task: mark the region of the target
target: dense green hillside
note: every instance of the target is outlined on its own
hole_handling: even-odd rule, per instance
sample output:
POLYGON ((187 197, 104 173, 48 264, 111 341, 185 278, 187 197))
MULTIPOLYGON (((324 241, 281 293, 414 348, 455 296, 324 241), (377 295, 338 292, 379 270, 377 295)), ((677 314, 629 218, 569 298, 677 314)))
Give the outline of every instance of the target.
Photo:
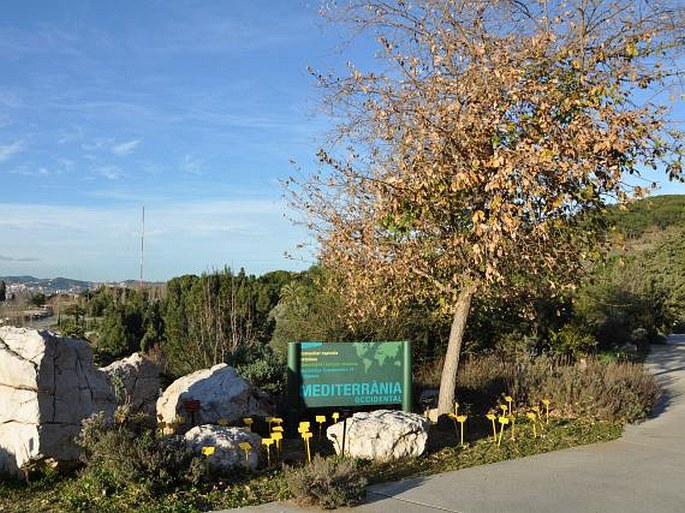
POLYGON ((610 219, 617 232, 615 240, 615 255, 607 265, 608 270, 619 278, 628 289, 649 288, 656 294, 665 296, 663 299, 675 318, 685 321, 685 195, 667 195, 652 197, 635 202, 626 209, 615 209, 611 212, 610 219))
POLYGON ((639 239, 649 234, 662 232, 670 228, 675 230, 682 234, 685 229, 685 195, 664 195, 651 197, 635 202, 625 209, 614 209, 610 217, 617 229, 630 239, 639 239))
POLYGON ((685 292, 685 195, 667 195, 649 198, 634 203, 628 210, 614 213, 613 218, 617 231, 625 235, 623 253, 636 260, 655 278, 666 286, 680 291, 682 299, 685 292))

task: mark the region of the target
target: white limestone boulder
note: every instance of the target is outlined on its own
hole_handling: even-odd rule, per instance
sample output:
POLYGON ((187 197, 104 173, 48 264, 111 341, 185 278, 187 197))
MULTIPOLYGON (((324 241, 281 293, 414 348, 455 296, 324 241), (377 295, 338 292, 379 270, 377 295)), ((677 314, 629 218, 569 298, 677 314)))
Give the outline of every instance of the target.
MULTIPOLYGON (((421 415, 401 411, 389 410, 378 410, 371 412, 359 412, 346 420, 345 447, 345 454, 352 457, 382 461, 411 457, 418 457, 424 452, 428 438, 429 422, 421 415)), ((327 437, 333 444, 337 454, 341 454, 343 437, 343 422, 341 421, 327 428, 327 437)))
POLYGON ((116 361, 100 370, 105 373, 115 395, 120 403, 126 402, 130 404, 132 411, 146 413, 154 415, 156 411, 156 402, 159 396, 160 382, 160 366, 138 352, 130 356, 116 361))
POLYGON ((21 467, 29 462, 50 459, 61 461, 76 460, 80 451, 73 441, 80 430, 82 420, 97 411, 102 411, 111 416, 116 405, 115 399, 104 374, 95 367, 91 350, 87 343, 80 340, 64 338, 47 331, 6 326, 0 328, 0 474, 18 475, 21 467))
POLYGON ((269 396, 252 385, 237 374, 234 368, 224 364, 219 364, 207 369, 203 369, 177 379, 163 392, 157 403, 157 415, 160 421, 166 423, 173 423, 178 416, 185 418, 187 423, 192 415, 185 410, 186 402, 196 400, 200 402, 200 410, 193 414, 195 425, 214 424, 222 418, 229 423, 238 423, 242 417, 258 417, 271 415, 274 408, 269 396))
POLYGON ((213 454, 205 456, 212 467, 222 470, 228 470, 232 468, 249 468, 254 471, 258 466, 261 447, 261 437, 243 428, 233 427, 225 427, 213 425, 198 425, 184 434, 184 441, 186 445, 199 455, 203 454, 203 449, 208 446, 214 449, 213 454), (239 444, 247 441, 251 447, 247 455, 239 444))

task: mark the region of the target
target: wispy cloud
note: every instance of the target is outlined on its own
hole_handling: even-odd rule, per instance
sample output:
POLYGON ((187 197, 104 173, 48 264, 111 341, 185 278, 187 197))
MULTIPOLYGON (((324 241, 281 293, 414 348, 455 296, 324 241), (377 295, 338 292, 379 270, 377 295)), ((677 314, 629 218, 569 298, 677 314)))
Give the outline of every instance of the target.
POLYGON ((117 144, 116 144, 111 148, 111 152, 116 155, 120 156, 124 156, 130 154, 140 144, 141 140, 133 140, 117 144))
POLYGON ((14 109, 23 106, 22 95, 15 89, 9 89, 4 87, 0 89, 0 106, 4 107, 8 109, 14 109))
MULTIPOLYGON (((283 256, 286 251, 292 251, 304 237, 303 231, 291 225, 283 216, 284 204, 268 199, 220 201, 166 201, 159 199, 146 203, 146 276, 150 279, 164 279, 189 272, 200 272, 229 265, 236 267, 244 266, 251 272, 264 272, 281 268, 301 268, 303 264, 288 262, 283 256)), ((122 279, 137 275, 141 232, 140 205, 119 205, 83 207, 60 205, 0 203, 3 215, 0 219, 0 240, 12 240, 12 250, 17 256, 7 253, 3 259, 28 273, 61 274, 75 272, 88 279, 122 279), (50 255, 38 264, 17 257, 30 254, 50 255), (22 268, 20 261, 27 262, 22 268)))
POLYGON ((2 255, 0 255, 0 261, 7 262, 35 262, 39 261, 39 259, 30 257, 13 257, 2 255))
POLYGON ((113 154, 119 156, 124 156, 130 154, 138 147, 141 142, 141 139, 134 139, 122 142, 118 142, 113 138, 97 138, 91 141, 81 144, 82 149, 89 152, 104 152, 113 154))
POLYGON ((194 175, 202 175, 202 161, 196 157, 190 154, 185 154, 181 161, 180 167, 183 172, 194 175))
POLYGON ((280 27, 275 31, 273 26, 267 27, 257 24, 246 24, 232 14, 228 15, 211 7, 202 8, 196 6, 191 12, 183 11, 176 20, 165 24, 153 34, 147 33, 138 35, 145 38, 145 43, 139 46, 140 50, 165 53, 210 54, 231 54, 271 47, 281 47, 294 44, 305 37, 301 28, 306 18, 295 16, 275 16, 274 23, 280 27))
POLYGON ((85 135, 85 129, 82 127, 77 125, 67 129, 61 128, 57 130, 57 143, 61 145, 74 142, 79 141, 83 139, 85 135))
POLYGON ((54 26, 44 25, 39 25, 28 30, 11 27, 0 27, 0 56, 14 59, 26 55, 59 54, 72 56, 79 54, 80 35, 54 26))
POLYGON ((117 166, 113 165, 105 165, 97 167, 92 170, 93 174, 103 177, 110 180, 116 180, 120 179, 123 175, 123 171, 117 166))
POLYGON ((37 177, 44 177, 48 176, 52 173, 45 167, 40 166, 38 167, 31 165, 20 165, 8 171, 11 173, 17 175, 37 177))
POLYGON ((8 160, 16 154, 21 152, 24 148, 24 142, 20 140, 10 144, 6 145, 0 145, 0 162, 4 162, 8 160))

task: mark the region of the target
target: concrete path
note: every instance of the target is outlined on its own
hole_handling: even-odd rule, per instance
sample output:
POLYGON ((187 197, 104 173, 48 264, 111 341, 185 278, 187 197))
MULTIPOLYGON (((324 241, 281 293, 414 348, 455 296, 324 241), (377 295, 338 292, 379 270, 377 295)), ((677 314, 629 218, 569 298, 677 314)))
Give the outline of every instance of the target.
MULTIPOLYGON (((416 479, 374 486, 369 489, 367 503, 354 509, 354 513, 419 513, 435 511, 461 513, 566 513, 583 512, 614 513, 684 513, 685 507, 685 335, 670 336, 668 345, 653 347, 648 362, 650 369, 664 385, 666 393, 653 418, 638 425, 629 426, 621 439, 612 442, 581 447, 416 479)), ((269 503, 261 506, 237 509, 233 512, 296 513, 315 510, 298 508, 288 503, 269 503)))

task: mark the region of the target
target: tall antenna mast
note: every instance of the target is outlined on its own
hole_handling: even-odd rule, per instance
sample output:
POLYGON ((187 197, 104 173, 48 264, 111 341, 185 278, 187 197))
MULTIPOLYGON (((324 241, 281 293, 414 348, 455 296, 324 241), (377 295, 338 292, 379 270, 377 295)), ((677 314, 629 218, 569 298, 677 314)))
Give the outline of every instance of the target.
POLYGON ((141 291, 143 290, 144 276, 144 246, 145 224, 145 208, 143 204, 142 211, 142 222, 141 239, 140 252, 140 271, 139 286, 141 291))

